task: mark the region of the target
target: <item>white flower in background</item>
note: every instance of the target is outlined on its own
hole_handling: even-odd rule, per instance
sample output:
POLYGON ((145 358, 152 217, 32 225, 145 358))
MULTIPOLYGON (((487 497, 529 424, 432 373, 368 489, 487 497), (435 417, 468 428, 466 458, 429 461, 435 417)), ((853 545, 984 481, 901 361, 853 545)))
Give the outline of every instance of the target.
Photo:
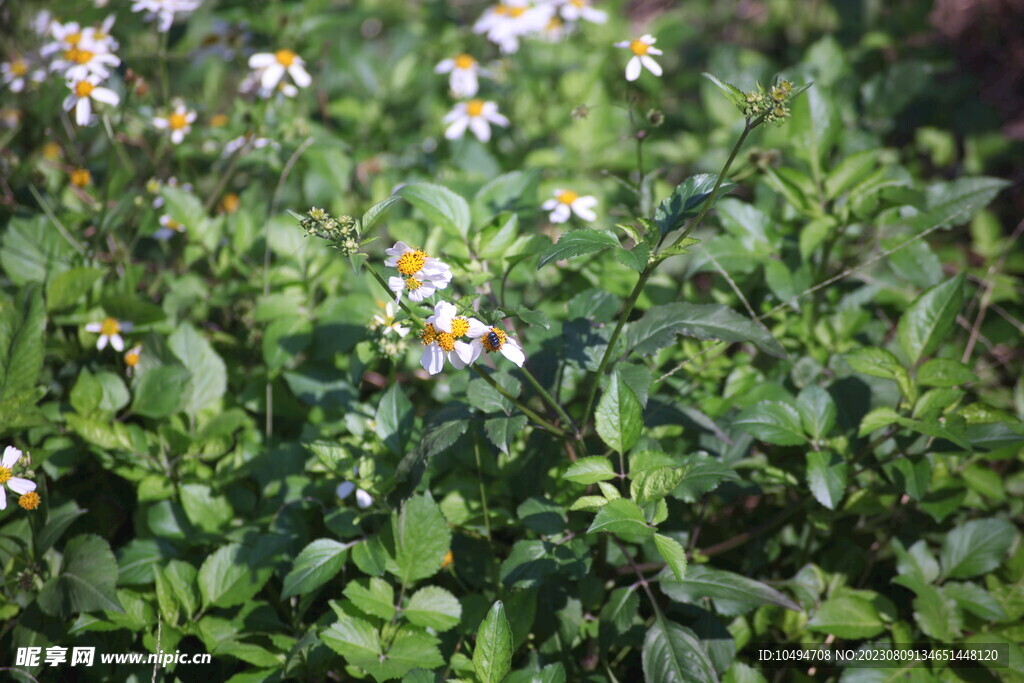
POLYGON ((549 220, 553 223, 565 223, 573 212, 585 221, 595 221, 597 217, 592 209, 598 204, 597 199, 592 196, 582 196, 571 190, 555 189, 553 198, 546 201, 542 204, 543 210, 550 211, 549 220))
POLYGON ((389 288, 396 293, 396 300, 400 298, 404 291, 408 291, 410 300, 418 302, 432 295, 435 291, 446 288, 452 279, 450 267, 435 257, 431 257, 421 250, 414 249, 401 241, 397 241, 394 246, 384 251, 390 257, 385 260, 385 266, 397 268, 402 277, 390 277, 388 281, 389 288))
POLYGON ((478 82, 479 64, 471 55, 463 53, 453 58, 445 59, 435 66, 435 73, 441 74, 450 73, 449 82, 450 89, 455 96, 460 98, 467 97, 472 97, 478 92, 479 86, 478 82))
POLYGON ((540 31, 540 37, 548 42, 554 43, 562 41, 572 30, 574 26, 573 24, 564 22, 556 13, 551 18, 546 26, 540 31))
POLYGON ((471 345, 459 339, 474 332, 481 334, 488 327, 478 320, 457 315, 457 308, 449 302, 441 301, 435 305, 434 314, 426 319, 424 328, 420 333, 420 338, 424 346, 420 364, 429 374, 434 375, 442 371, 446 357, 458 369, 464 368, 475 359, 471 345))
POLYGON ((72 92, 64 99, 63 107, 65 111, 69 111, 74 107, 76 123, 81 126, 89 125, 92 117, 92 100, 113 106, 117 106, 120 101, 119 97, 113 90, 97 85, 102 81, 97 75, 91 75, 81 80, 68 82, 68 86, 72 92))
POLYGON ((458 103, 454 107, 443 119, 443 123, 450 124, 445 132, 445 137, 450 140, 462 137, 468 127, 480 142, 487 142, 491 136, 490 123, 503 127, 509 126, 509 120, 498 112, 497 103, 476 99, 458 103))
MULTIPOLYGON (((23 455, 22 451, 12 446, 7 446, 0 461, 0 511, 7 508, 6 488, 22 496, 36 490, 36 484, 28 479, 13 476, 14 467, 23 455)), ((22 504, 25 509, 32 509, 39 503, 37 497, 34 501, 36 505, 22 504)))
POLYGON ((45 71, 32 67, 28 60, 20 56, 18 56, 9 61, 0 63, 0 79, 12 92, 17 93, 23 91, 29 81, 37 83, 42 81, 45 77, 45 71))
POLYGON ((552 4, 531 5, 523 0, 511 0, 488 8, 473 26, 473 33, 485 33, 490 41, 498 45, 502 53, 509 54, 518 51, 520 37, 542 31, 549 23, 556 10, 552 4))
POLYGON ((90 323, 85 326, 86 331, 100 334, 97 344, 97 349, 102 350, 106 347, 108 343, 118 352, 124 351, 124 341, 120 333, 123 332, 129 332, 134 328, 133 324, 129 322, 119 321, 111 317, 107 317, 102 322, 90 323))
POLYGON ((37 12, 31 22, 32 30, 39 36, 44 36, 50 33, 51 26, 55 23, 53 13, 44 9, 37 12))
POLYGON ((175 19, 175 13, 188 13, 194 11, 202 4, 202 0, 135 0, 131 7, 131 12, 147 12, 146 18, 149 22, 155 19, 159 22, 157 28, 160 33, 168 32, 175 19))
POLYGON ((119 43, 110 35, 115 19, 115 15, 109 15, 100 26, 81 27, 77 22, 62 23, 52 22, 49 31, 54 40, 43 47, 40 53, 44 56, 56 55, 50 66, 50 71, 62 73, 66 79, 78 80, 92 74, 104 79, 108 78, 112 69, 120 65, 121 61, 113 52, 117 49, 119 43))
POLYGON ((637 39, 615 43, 614 47, 630 49, 634 55, 627 64, 625 72, 627 81, 634 81, 639 78, 642 68, 647 68, 654 76, 662 76, 662 70, 660 66, 650 55, 662 55, 662 50, 652 47, 657 40, 648 33, 637 39))
POLYGON ((519 343, 500 328, 484 326, 468 330, 468 336, 472 339, 471 346, 473 350, 470 362, 475 361, 483 351, 492 352, 499 352, 508 360, 521 367, 525 361, 525 356, 519 343))
POLYGON ((408 334, 409 329, 396 322, 395 318, 398 311, 398 307, 394 301, 389 301, 385 306, 384 314, 374 314, 373 319, 374 330, 378 328, 382 329, 382 335, 386 336, 392 332, 403 338, 408 334))
POLYGON ((129 378, 133 376, 140 360, 142 348, 142 345, 136 345, 130 349, 125 353, 124 360, 126 368, 126 374, 129 378))
POLYGON ((186 226, 182 223, 165 214, 160 217, 159 222, 161 227, 153 236, 156 240, 167 241, 175 235, 185 232, 186 226))
POLYGON ((336 486, 336 494, 338 498, 344 500, 355 491, 357 506, 361 509, 368 508, 373 502, 372 496, 367 492, 362 489, 357 488, 355 484, 349 481, 345 481, 336 486))
POLYGON ((121 60, 111 52, 101 51, 82 46, 65 49, 50 65, 51 71, 62 73, 66 80, 80 80, 93 75, 104 80, 109 78, 112 69, 120 65, 121 60))
POLYGON ((290 76, 295 85, 302 89, 311 85, 312 79, 304 67, 305 62, 293 51, 286 49, 280 49, 272 53, 258 53, 251 56, 248 62, 250 68, 254 69, 253 77, 258 79, 261 97, 269 97, 276 89, 281 89, 286 96, 293 97, 296 91, 292 86, 290 94, 287 89, 279 88, 286 73, 290 76))
POLYGON ((196 119, 196 112, 187 108, 187 107, 182 101, 176 100, 174 110, 167 117, 154 117, 153 124, 157 129, 170 131, 171 141, 175 144, 180 144, 183 140, 185 135, 189 133, 191 129, 191 125, 196 119))
POLYGON ((222 158, 227 158, 233 155, 247 143, 249 144, 248 151, 262 148, 269 145, 276 148, 279 147, 279 144, 267 138, 261 137, 254 137, 254 133, 250 132, 229 141, 225 144, 222 153, 222 158))
POLYGON ((581 20, 599 24, 603 24, 607 22, 608 16, 606 12, 596 9, 591 6, 590 0, 564 0, 561 4, 559 11, 562 18, 569 22, 575 22, 581 20))

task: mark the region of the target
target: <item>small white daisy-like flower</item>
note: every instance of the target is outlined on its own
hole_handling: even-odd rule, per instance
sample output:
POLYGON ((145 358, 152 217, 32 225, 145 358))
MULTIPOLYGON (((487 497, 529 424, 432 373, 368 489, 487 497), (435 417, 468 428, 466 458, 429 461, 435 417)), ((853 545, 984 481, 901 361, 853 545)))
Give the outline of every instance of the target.
POLYGON ((175 144, 180 144, 184 139, 185 135, 191 131, 191 123, 195 122, 197 116, 195 111, 188 109, 186 105, 179 100, 175 102, 175 106, 172 112, 165 117, 154 117, 153 124, 157 129, 170 131, 171 141, 175 144))
POLYGON ((622 41, 614 44, 615 47, 632 50, 633 56, 627 64, 625 74, 627 81, 636 81, 639 77, 643 67, 656 76, 662 76, 662 70, 660 66, 650 55, 662 55, 662 50, 652 47, 657 40, 648 33, 631 41, 622 41))
POLYGON ((53 14, 48 10, 43 9, 37 12, 31 22, 32 30, 39 36, 44 36, 50 33, 51 27, 55 22, 53 14))
POLYGON ((426 319, 425 326, 420 333, 420 339, 424 346, 420 364, 429 374, 434 375, 442 371, 446 357, 456 369, 462 369, 472 362, 479 353, 474 356, 472 346, 460 339, 468 334, 481 333, 488 328, 479 320, 457 315, 457 308, 449 302, 441 301, 435 305, 434 314, 426 319))
POLYGON ((158 240, 165 241, 171 239, 174 235, 182 233, 186 231, 186 226, 182 223, 172 218, 169 215, 165 214, 160 217, 159 221, 161 228, 152 236, 158 240))
POLYGON ((479 88, 478 75, 481 71, 477 60, 469 54, 462 53, 453 58, 445 59, 435 66, 435 73, 442 74, 449 73, 449 85, 452 92, 457 98, 472 97, 477 93, 479 88))
POLYGON ((302 89, 308 87, 313 80, 304 67, 305 63, 295 52, 287 49, 280 49, 272 53, 258 53, 251 56, 248 62, 249 66, 258 73, 259 83, 263 96, 268 97, 277 89, 286 73, 290 76, 295 85, 302 89))
POLYGON ((556 189, 554 193, 554 198, 549 199, 542 204, 543 210, 550 211, 549 220, 553 223, 565 223, 573 212, 585 221, 595 221, 597 217, 593 209, 598 203, 596 198, 592 196, 582 196, 572 190, 556 189))
POLYGON ((336 494, 338 498, 344 500, 355 491, 357 506, 361 509, 365 509, 374 503, 371 494, 362 489, 358 488, 353 482, 345 481, 336 486, 336 494))
POLYGON ((445 132, 445 137, 450 140, 461 138, 468 127, 477 139, 486 143, 491 137, 490 123, 506 128, 509 124, 509 120, 498 112, 498 107, 495 102, 473 99, 466 102, 457 103, 451 111, 444 117, 443 122, 449 125, 445 132))
POLYGON ((99 86, 101 79, 95 75, 90 75, 82 80, 70 81, 68 85, 72 92, 65 98, 63 106, 66 111, 75 110, 75 119, 77 124, 81 126, 89 125, 92 117, 92 100, 113 106, 117 106, 120 101, 119 96, 111 89, 99 86))
POLYGON ((0 63, 0 80, 14 93, 22 92, 30 81, 38 83, 45 77, 45 71, 33 67, 25 57, 18 56, 9 61, 0 63))
POLYGON ((555 11, 555 7, 549 3, 531 5, 521 0, 510 0, 488 8, 474 25, 473 33, 485 33, 490 41, 498 45, 502 53, 509 54, 518 51, 520 37, 542 31, 548 24, 555 11))
POLYGON ((140 360, 142 348, 142 345, 136 345, 130 349, 125 353, 124 360, 126 368, 126 374, 128 377, 132 377, 140 360))
MULTIPOLYGON (((14 467, 23 455, 22 451, 12 446, 7 446, 0 461, 0 510, 6 509, 7 501, 6 488, 22 496, 36 490, 36 484, 28 479, 13 476, 14 467)), ((26 509, 32 509, 36 506, 23 503, 22 507, 26 509)))
POLYGON ((493 352, 500 352, 504 357, 521 368, 526 360, 520 344, 503 330, 497 327, 483 325, 470 330, 467 335, 472 339, 471 345, 472 353, 470 362, 475 361, 482 351, 493 352))
POLYGON ((452 279, 450 267, 437 258, 429 256, 421 250, 414 249, 400 240, 392 247, 385 250, 389 258, 385 260, 385 266, 397 268, 402 277, 390 277, 388 281, 389 288, 396 293, 396 300, 401 297, 403 292, 408 291, 410 300, 418 302, 432 295, 435 291, 446 288, 452 279))
POLYGON ((134 327, 132 323, 118 320, 111 317, 107 317, 101 322, 90 323, 85 326, 86 331, 94 333, 99 333, 99 338, 97 342, 97 350, 103 350, 109 343, 114 350, 121 352, 124 350, 124 341, 120 333, 123 332, 130 332, 134 327))
POLYGON ((157 30, 162 33, 166 33, 174 22, 176 13, 188 13, 197 9, 201 4, 201 0, 135 0, 131 8, 131 12, 146 12, 146 19, 151 21, 155 18, 158 22, 157 30))
POLYGON ((65 79, 72 81, 81 80, 89 76, 95 76, 104 80, 109 78, 112 69, 120 65, 121 61, 116 55, 95 44, 86 45, 84 40, 76 46, 65 50, 50 64, 51 71, 62 73, 65 79))
POLYGON ((584 20, 592 23, 603 24, 607 22, 608 16, 606 12, 597 9, 591 6, 590 0, 564 0, 559 8, 559 12, 562 18, 570 22, 575 22, 580 20, 584 20))
POLYGON ((398 307, 394 301, 389 301, 385 306, 384 314, 374 314, 373 319, 373 324, 375 329, 379 328, 382 329, 382 335, 386 336, 393 331, 398 337, 403 338, 408 334, 409 329, 396 322, 395 318, 398 311, 398 307))
POLYGON ((240 149, 248 143, 248 151, 262 148, 266 146, 279 147, 279 144, 267 138, 261 137, 256 137, 250 132, 229 141, 225 144, 222 153, 222 158, 227 158, 232 156, 240 149))

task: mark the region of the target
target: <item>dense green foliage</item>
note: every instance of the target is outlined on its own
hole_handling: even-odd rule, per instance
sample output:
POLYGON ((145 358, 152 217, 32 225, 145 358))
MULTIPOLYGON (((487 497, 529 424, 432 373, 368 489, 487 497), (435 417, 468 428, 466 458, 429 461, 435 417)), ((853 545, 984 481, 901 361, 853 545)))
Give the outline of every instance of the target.
POLYGON ((1021 194, 1007 182, 1024 150, 998 132, 998 117, 973 95, 978 85, 943 46, 907 40, 925 27, 926 3, 764 3, 758 23, 733 15, 732 3, 689 2, 646 16, 641 3, 603 2, 607 23, 579 19, 566 34, 529 35, 504 53, 472 28, 486 4, 397 1, 209 2, 175 16, 168 32, 126 6, 55 0, 46 9, 86 27, 114 12, 120 64, 95 85, 117 95, 82 118, 59 69, 14 88, 12 65, 55 39, 35 34, 36 3, 0 4, 12 36, 0 121, 0 437, 25 455, 0 469, 7 505, 0 513, 0 665, 19 680, 63 674, 98 680, 201 680, 609 681, 1009 681, 1024 678, 1024 422, 1021 194), (1005 659, 971 670, 930 658, 879 669, 811 662, 764 669, 759 648, 823 644, 850 649, 895 644, 999 644, 1005 659), (114 651, 211 653, 211 664, 13 666, 18 648, 60 646, 114 651), (475 128, 477 99, 460 98, 474 123, 455 138, 449 77, 433 66, 466 51, 483 63, 479 98, 497 104, 488 139, 475 128), (448 264, 452 281, 420 303, 414 293, 446 272, 386 265, 386 250, 400 241, 448 264), (254 52, 286 67, 304 58, 311 85, 289 70, 295 93, 246 85, 254 52), (462 338, 440 300, 482 324, 462 338), (644 55, 660 65, 626 81, 627 63, 644 55), (402 306, 384 309, 396 271, 402 306), (474 343, 480 358, 458 368, 474 343))

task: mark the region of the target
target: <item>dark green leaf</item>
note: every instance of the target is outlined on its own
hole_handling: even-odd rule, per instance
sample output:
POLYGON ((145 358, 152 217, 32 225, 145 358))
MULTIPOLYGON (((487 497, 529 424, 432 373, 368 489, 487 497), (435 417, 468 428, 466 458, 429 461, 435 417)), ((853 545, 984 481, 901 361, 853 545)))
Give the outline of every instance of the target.
MULTIPOLYGON (((697 215, 701 211, 702 206, 709 197, 718 179, 717 174, 699 174, 688 178, 678 185, 670 196, 661 202, 655 211, 654 220, 661 234, 665 235, 681 227, 686 219, 697 215)), ((728 181, 723 181, 720 187, 718 197, 722 196, 732 188, 735 184, 728 181)))
POLYGON ((424 183, 413 183, 402 186, 396 193, 421 211, 429 221, 464 238, 468 236, 471 220, 469 205, 465 199, 443 186, 424 183))
POLYGON ((704 683, 715 683, 718 679, 711 660, 693 631, 660 617, 651 627, 645 636, 642 654, 642 663, 645 680, 649 683, 689 683, 697 681, 704 683))
POLYGON ((732 424, 761 440, 776 445, 792 446, 804 444, 806 440, 803 430, 799 412, 789 404, 778 401, 763 401, 743 411, 732 424))
POLYGON ((942 341, 947 337, 954 324, 963 302, 963 287, 966 275, 960 275, 923 293, 903 314, 898 324, 898 335, 900 344, 912 363, 915 364, 923 357, 931 355, 942 341))
POLYGON ((117 599, 116 588, 118 577, 118 565, 107 541, 93 534, 84 534, 73 537, 64 548, 60 572, 48 580, 39 593, 38 601, 41 609, 49 615, 65 618, 74 613, 105 610, 120 613, 125 612, 117 599))
POLYGON ((395 559, 398 569, 397 575, 404 585, 430 577, 440 570, 446 554, 450 548, 451 532, 439 508, 431 499, 418 495, 406 501, 398 514, 391 517, 395 544, 395 559))
POLYGON ((538 265, 538 269, 552 262, 570 259, 585 255, 598 253, 607 249, 619 246, 619 241, 612 233, 602 230, 591 230, 574 230, 564 233, 557 242, 542 253, 538 265))
POLYGON ((1005 520, 995 518, 969 521, 946 534, 940 556, 942 568, 943 578, 970 578, 996 569, 1009 549, 1016 535, 1016 531, 1013 525, 1005 520))
POLYGON ((281 597, 282 600, 295 596, 309 593, 333 578, 343 567, 349 545, 325 538, 315 540, 307 545, 296 558, 289 573, 284 579, 281 597))
POLYGON ((595 411, 595 424, 597 432, 605 444, 619 453, 624 453, 635 445, 640 436, 643 427, 642 408, 634 393, 617 374, 612 374, 595 411))
POLYGON ((650 307, 641 319, 629 325, 625 336, 628 347, 637 353, 650 354, 673 343, 676 335, 680 334, 704 340, 718 340, 730 342, 751 342, 770 355, 782 358, 787 353, 769 332, 726 306, 719 304, 703 304, 673 303, 650 307))
POLYGON ((807 463, 807 483, 814 497, 823 505, 831 510, 835 510, 846 490, 847 478, 847 465, 838 454, 827 451, 808 451, 806 455, 807 463))
POLYGON ((883 632, 885 627, 874 605, 866 599, 851 595, 844 595, 826 600, 817 610, 807 625, 808 630, 825 633, 844 639, 864 639, 873 637, 883 632))
POLYGON ((412 431, 414 416, 412 405, 402 391, 398 383, 392 383, 380 400, 375 418, 376 432, 387 448, 396 455, 403 455, 412 431))
POLYGON ((500 683, 510 669, 513 650, 512 633, 501 601, 495 601, 478 629, 476 643, 473 653, 473 667, 482 683, 500 683))
POLYGON ((620 498, 610 501, 599 509, 587 533, 589 534, 604 531, 618 535, 635 536, 651 536, 655 533, 655 529, 647 524, 640 508, 630 500, 620 498))

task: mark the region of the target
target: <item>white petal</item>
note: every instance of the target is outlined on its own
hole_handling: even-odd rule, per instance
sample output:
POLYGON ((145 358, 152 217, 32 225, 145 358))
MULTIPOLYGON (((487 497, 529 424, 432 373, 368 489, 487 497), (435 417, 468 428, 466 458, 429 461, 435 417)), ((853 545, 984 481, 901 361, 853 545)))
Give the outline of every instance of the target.
POLYGON ((339 499, 345 499, 354 491, 356 487, 354 483, 345 480, 336 487, 336 494, 339 499))
POLYGON ((468 318, 469 327, 467 333, 468 337, 475 339, 481 337, 489 331, 490 327, 479 320, 474 318, 468 318))
POLYGON ((434 375, 440 372, 443 368, 445 358, 445 354, 435 342, 426 346, 420 361, 421 365, 429 374, 434 375))
POLYGON ((24 494, 36 490, 36 484, 29 480, 17 477, 13 477, 8 480, 8 485, 11 489, 13 491, 19 494, 24 494))
POLYGON ((89 323, 85 326, 85 330, 89 332, 96 333, 100 332, 102 328, 102 323, 98 322, 93 323, 89 323))
POLYGON ((403 278, 397 277, 389 277, 388 282, 388 286, 390 290, 396 293, 401 294, 405 286, 403 278))
POLYGON ((434 69, 434 73, 442 74, 450 72, 454 68, 455 64, 454 59, 449 58, 443 60, 436 65, 434 69))
POLYGON ((597 219, 596 213, 591 209, 581 205, 577 202, 574 202, 571 207, 573 212, 583 220, 591 222, 597 219))
POLYGON ((614 47, 621 48, 629 48, 631 43, 629 42, 631 41, 621 41, 613 44, 614 47))
POLYGON ((373 504, 373 498, 369 493, 359 488, 356 492, 356 500, 358 508, 364 509, 373 504))
POLYGON ((109 337, 106 335, 101 335, 98 340, 97 345, 97 350, 103 350, 107 345, 109 341, 109 337))
POLYGON ((312 79, 309 73, 299 64, 296 63, 288 68, 288 72, 297 86, 301 88, 306 88, 311 84, 312 79))
POLYGON ((185 133, 184 129, 176 129, 171 134, 171 139, 173 144, 179 144, 183 141, 185 133))
POLYGON ((467 118, 468 116, 465 111, 465 106, 463 103, 459 103, 443 117, 442 122, 448 124, 455 122, 460 119, 467 118))
POLYGON ((572 205, 574 209, 578 206, 585 208, 592 208, 597 206, 598 202, 597 198, 593 196, 580 196, 574 201, 572 205))
POLYGON ((437 289, 428 281, 424 281, 419 288, 410 292, 409 297, 412 301, 420 302, 434 294, 437 289))
POLYGON ((76 119, 76 123, 81 126, 86 126, 89 122, 91 114, 91 106, 89 98, 82 98, 78 100, 75 109, 76 119))
POLYGON ((3 467, 10 469, 15 465, 22 455, 22 451, 12 446, 6 446, 1 463, 3 467))
POLYGON ((569 219, 571 212, 570 207, 563 203, 559 203, 550 214, 549 217, 552 223, 561 223, 565 222, 569 219))
POLYGON ((385 249, 385 253, 391 256, 399 256, 412 249, 407 244, 402 241, 397 241, 393 247, 385 249))
POLYGON ((509 337, 500 349, 500 351, 504 357, 518 366, 522 367, 525 360, 525 356, 519 344, 509 337))
POLYGON ((458 312, 456 306, 446 301, 441 301, 436 304, 434 309, 435 317, 434 326, 447 333, 451 333, 451 327, 452 321, 458 312))
POLYGON ((285 68, 280 64, 275 62, 267 67, 264 71, 261 78, 261 86, 267 89, 272 89, 276 87, 285 73, 285 68))
POLYGON ((474 135, 479 141, 484 142, 489 141, 491 134, 490 124, 482 117, 472 117, 469 123, 469 127, 474 135))
POLYGON ((495 111, 489 114, 485 114, 485 118, 492 123, 502 127, 508 127, 510 122, 508 118, 501 114, 495 111))
POLYGON ((544 202, 541 206, 542 210, 549 211, 555 208, 559 203, 557 199, 549 199, 544 202))
POLYGON ((646 67, 650 72, 656 76, 662 76, 662 70, 659 64, 649 56, 645 55, 639 58, 645 68, 646 67))
POLYGON ((479 86, 476 74, 472 71, 459 69, 453 71, 450 80, 450 87, 454 94, 459 97, 472 97, 478 92, 479 86))
POLYGON ((641 62, 639 56, 633 56, 628 63, 625 71, 626 81, 634 81, 638 79, 641 71, 641 62))
POLYGON ((461 138, 464 134, 466 129, 469 124, 469 117, 463 117, 457 119, 449 126, 445 132, 445 138, 451 140, 461 138))
POLYGON ((662 55, 663 53, 660 49, 649 47, 647 51, 647 54, 652 55, 662 55))
POLYGON ((120 100, 116 92, 110 89, 102 87, 97 87, 91 92, 91 96, 94 100, 113 106, 117 106, 120 100))
POLYGON ((110 336, 110 343, 113 349, 121 353, 124 349, 124 341, 120 334, 114 334, 110 336))
POLYGON ((250 56, 248 63, 250 68, 257 69, 262 69, 268 67, 272 64, 276 63, 276 56, 272 53, 260 53, 250 56))
POLYGON ((4 486, 0 486, 0 510, 5 510, 7 505, 6 496, 6 491, 4 486))
POLYGON ((656 39, 650 34, 645 34, 640 38, 640 42, 641 42, 647 45, 652 45, 656 43, 656 39))

